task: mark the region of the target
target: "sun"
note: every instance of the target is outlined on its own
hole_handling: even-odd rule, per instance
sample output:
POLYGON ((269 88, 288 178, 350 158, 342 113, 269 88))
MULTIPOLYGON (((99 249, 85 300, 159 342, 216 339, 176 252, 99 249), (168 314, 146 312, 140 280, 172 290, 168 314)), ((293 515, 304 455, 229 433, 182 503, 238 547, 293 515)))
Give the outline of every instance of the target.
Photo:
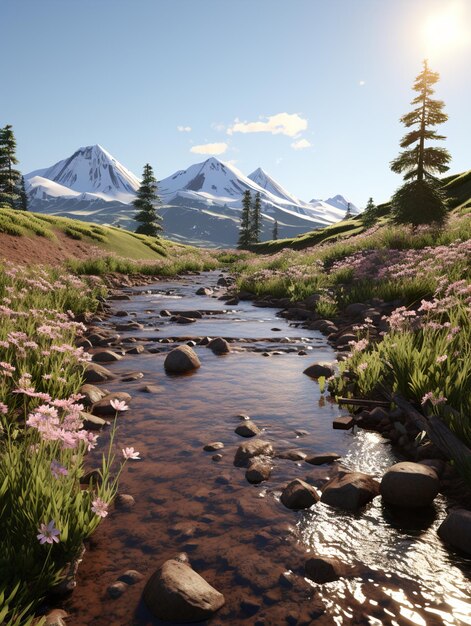
POLYGON ((427 56, 441 56, 450 51, 460 48, 469 43, 471 26, 469 18, 466 14, 465 2, 457 1, 459 2, 450 2, 446 8, 439 12, 428 16, 424 23, 422 32, 425 46, 425 51, 427 56))

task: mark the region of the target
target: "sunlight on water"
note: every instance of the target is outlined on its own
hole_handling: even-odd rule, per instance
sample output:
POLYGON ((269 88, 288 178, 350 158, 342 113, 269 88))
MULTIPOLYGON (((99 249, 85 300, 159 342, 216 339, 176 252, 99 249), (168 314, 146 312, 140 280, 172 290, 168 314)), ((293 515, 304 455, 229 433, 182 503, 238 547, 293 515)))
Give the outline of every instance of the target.
MULTIPOLYGON (((315 554, 338 558, 343 562, 366 565, 371 571, 369 582, 360 578, 344 579, 321 586, 314 585, 337 623, 347 625, 350 619, 345 612, 345 605, 352 601, 358 607, 369 601, 384 617, 369 616, 369 624, 395 623, 428 626, 431 622, 430 612, 442 619, 444 624, 471 624, 471 584, 469 580, 469 563, 453 558, 440 540, 436 531, 446 513, 444 500, 438 496, 434 510, 417 514, 410 512, 399 517, 382 506, 381 498, 377 498, 363 511, 356 515, 337 511, 320 502, 299 517, 298 529, 301 541, 315 554)), ((378 434, 359 430, 341 461, 348 469, 379 475, 395 461, 390 449, 378 434)))

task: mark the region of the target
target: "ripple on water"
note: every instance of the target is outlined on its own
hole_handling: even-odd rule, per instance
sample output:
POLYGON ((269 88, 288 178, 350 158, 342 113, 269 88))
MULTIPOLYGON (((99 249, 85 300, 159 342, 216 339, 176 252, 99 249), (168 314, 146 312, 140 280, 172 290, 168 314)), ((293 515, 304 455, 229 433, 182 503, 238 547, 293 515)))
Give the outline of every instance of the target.
MULTIPOLYGON (((447 550, 437 535, 437 529, 446 514, 444 499, 439 496, 429 510, 399 513, 384 507, 380 498, 376 498, 364 511, 356 515, 337 511, 320 502, 310 510, 300 515, 297 527, 300 539, 312 552, 323 556, 336 557, 345 562, 365 565, 372 570, 366 578, 345 579, 316 588, 338 624, 349 624, 353 614, 369 604, 372 612, 368 624, 408 623, 428 626, 432 624, 471 624, 471 586, 470 579, 471 569, 469 560, 461 559, 447 550)), ((376 432, 358 431, 342 462, 350 469, 379 475, 395 461, 390 449, 376 432)))

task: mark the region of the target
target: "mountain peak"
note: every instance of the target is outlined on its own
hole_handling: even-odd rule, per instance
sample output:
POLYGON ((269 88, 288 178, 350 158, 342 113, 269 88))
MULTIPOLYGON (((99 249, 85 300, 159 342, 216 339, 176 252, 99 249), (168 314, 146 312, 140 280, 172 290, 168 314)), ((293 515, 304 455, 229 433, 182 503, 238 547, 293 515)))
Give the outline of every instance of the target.
POLYGON ((98 144, 81 147, 69 157, 44 170, 41 170, 41 176, 75 191, 83 193, 93 193, 104 194, 119 198, 135 193, 139 187, 139 179, 116 160, 108 151, 98 144))

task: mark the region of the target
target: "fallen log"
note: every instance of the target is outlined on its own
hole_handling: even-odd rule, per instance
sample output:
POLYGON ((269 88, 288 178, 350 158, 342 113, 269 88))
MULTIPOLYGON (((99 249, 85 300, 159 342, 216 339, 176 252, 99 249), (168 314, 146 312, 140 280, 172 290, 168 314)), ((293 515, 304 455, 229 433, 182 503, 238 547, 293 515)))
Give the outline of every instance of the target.
POLYGON ((389 408, 391 402, 389 401, 374 400, 370 399, 350 398, 346 398, 340 397, 342 398, 337 398, 337 403, 340 405, 346 405, 370 407, 380 407, 389 408))
POLYGON ((439 417, 435 416, 426 417, 421 413, 411 404, 399 394, 391 394, 390 398, 413 422, 417 428, 426 432, 431 442, 435 444, 448 458, 455 460, 457 464, 469 470, 471 467, 471 451, 444 423, 439 417))

